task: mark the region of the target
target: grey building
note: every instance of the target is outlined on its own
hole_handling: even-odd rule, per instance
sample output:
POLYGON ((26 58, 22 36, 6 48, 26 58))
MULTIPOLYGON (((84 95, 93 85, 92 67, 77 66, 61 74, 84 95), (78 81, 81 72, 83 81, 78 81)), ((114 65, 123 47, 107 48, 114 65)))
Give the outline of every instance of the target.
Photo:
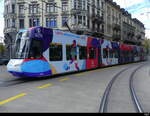
POLYGON ((12 48, 11 46, 14 42, 16 34, 20 29, 26 29, 35 26, 42 26, 60 30, 69 31, 79 34, 85 34, 107 39, 114 41, 118 41, 127 43, 136 44, 140 45, 143 41, 145 37, 145 30, 144 26, 140 21, 136 19, 132 19, 130 14, 114 2, 111 0, 4 0, 4 4, 5 8, 4 12, 5 26, 4 30, 5 38, 5 42, 8 49, 11 50, 12 48), (66 24, 67 21, 67 26, 66 24))
POLYGON ((137 19, 136 18, 132 18, 131 14, 124 9, 122 8, 114 2, 112 1, 114 0, 105 0, 105 39, 108 39, 114 41, 118 41, 124 43, 138 45, 143 45, 143 44, 145 37, 145 29, 144 24, 137 19))

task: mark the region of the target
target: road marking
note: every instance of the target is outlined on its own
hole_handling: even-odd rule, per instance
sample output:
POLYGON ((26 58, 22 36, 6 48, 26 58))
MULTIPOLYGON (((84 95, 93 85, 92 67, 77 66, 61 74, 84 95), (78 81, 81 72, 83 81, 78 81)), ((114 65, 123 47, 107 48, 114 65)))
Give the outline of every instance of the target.
POLYGON ((61 82, 63 82, 71 79, 69 78, 65 77, 67 78, 57 79, 57 80, 61 82))
POLYGON ((84 73, 78 73, 80 74, 75 74, 75 76, 80 77, 80 76, 84 76, 86 74, 84 73))
POLYGON ((76 76, 83 76, 91 72, 89 72, 88 70, 88 72, 84 72, 77 74, 74 75, 76 76))
POLYGON ((27 93, 22 93, 20 94, 19 94, 15 96, 5 100, 1 101, 0 102, 0 106, 12 101, 22 97, 27 95, 27 93))
POLYGON ((51 83, 50 83, 48 84, 46 84, 42 86, 36 88, 41 89, 45 88, 55 85, 51 83))

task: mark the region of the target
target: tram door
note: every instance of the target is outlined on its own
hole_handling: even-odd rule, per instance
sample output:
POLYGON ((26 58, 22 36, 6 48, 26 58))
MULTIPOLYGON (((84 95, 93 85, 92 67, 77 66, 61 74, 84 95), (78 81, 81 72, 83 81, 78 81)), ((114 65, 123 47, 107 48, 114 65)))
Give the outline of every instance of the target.
POLYGON ((89 69, 98 67, 98 61, 99 63, 98 58, 98 51, 99 51, 97 46, 96 43, 95 39, 90 37, 88 38, 87 47, 87 53, 86 68, 89 69))
POLYGON ((98 67, 101 67, 102 65, 102 61, 101 50, 101 46, 99 46, 98 49, 98 67))

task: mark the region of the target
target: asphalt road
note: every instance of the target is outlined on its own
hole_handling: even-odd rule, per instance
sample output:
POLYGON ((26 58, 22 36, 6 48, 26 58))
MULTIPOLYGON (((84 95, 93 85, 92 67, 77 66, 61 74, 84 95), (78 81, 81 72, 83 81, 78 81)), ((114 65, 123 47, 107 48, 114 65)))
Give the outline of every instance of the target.
MULTIPOLYGON (((133 66, 134 67, 138 66, 143 63, 137 63, 117 66, 100 69, 74 74, 60 76, 44 78, 43 79, 19 78, 14 77, 7 73, 5 66, 0 66, 0 112, 98 112, 99 110, 100 104, 102 97, 107 85, 114 75, 125 68, 129 66, 133 66)), ((149 103, 150 94, 149 90, 150 86, 149 81, 150 83, 150 66, 148 65, 140 70, 137 74, 134 85, 138 88, 136 89, 144 107, 145 107, 146 111, 150 111, 150 101, 149 103), (145 76, 139 76, 143 74, 145 76)), ((122 81, 120 81, 119 89, 113 93, 112 98, 112 104, 117 103, 124 104, 114 107, 110 107, 110 112, 134 112, 134 108, 133 108, 131 103, 128 103, 130 99, 129 97, 123 98, 123 96, 128 96, 128 93, 124 89, 127 85, 128 79, 124 77, 128 75, 133 69, 130 70, 125 72, 122 81), (120 101, 115 101, 118 99, 120 101)), ((118 89, 117 85, 114 87, 118 89)))

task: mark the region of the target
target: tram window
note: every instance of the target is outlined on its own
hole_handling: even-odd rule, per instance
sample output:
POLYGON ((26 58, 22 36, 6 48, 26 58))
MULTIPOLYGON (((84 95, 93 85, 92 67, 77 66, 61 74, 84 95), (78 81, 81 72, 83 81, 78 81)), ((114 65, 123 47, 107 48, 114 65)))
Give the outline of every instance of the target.
POLYGON ((63 59, 62 54, 62 45, 52 44, 51 43, 49 50, 50 58, 49 56, 51 62, 52 61, 62 61, 62 57, 63 59))
POLYGON ((138 52, 135 52, 135 57, 137 57, 138 56, 138 52))
POLYGON ((109 50, 109 57, 112 58, 113 58, 113 50, 109 50))
POLYGON ((41 58, 42 54, 42 45, 40 40, 32 40, 32 43, 29 56, 32 57, 36 58, 37 59, 41 58))
POLYGON ((89 50, 89 59, 95 59, 96 57, 96 49, 93 47, 92 46, 89 50))
POLYGON ((129 57, 129 55, 128 51, 124 51, 124 57, 127 58, 129 57))
POLYGON ((123 57, 123 50, 120 50, 120 57, 123 57))
POLYGON ((108 50, 104 48, 103 51, 103 58, 108 58, 108 50))
POLYGON ((114 52, 114 56, 115 58, 119 58, 119 55, 118 50, 115 50, 114 52))
POLYGON ((67 60, 70 60, 75 59, 76 61, 77 57, 77 47, 73 47, 70 45, 66 45, 66 56, 67 60))
POLYGON ((79 59, 87 59, 87 48, 83 46, 80 46, 79 49, 79 59))
POLYGON ((123 57, 126 57, 126 52, 124 50, 122 51, 123 57))

